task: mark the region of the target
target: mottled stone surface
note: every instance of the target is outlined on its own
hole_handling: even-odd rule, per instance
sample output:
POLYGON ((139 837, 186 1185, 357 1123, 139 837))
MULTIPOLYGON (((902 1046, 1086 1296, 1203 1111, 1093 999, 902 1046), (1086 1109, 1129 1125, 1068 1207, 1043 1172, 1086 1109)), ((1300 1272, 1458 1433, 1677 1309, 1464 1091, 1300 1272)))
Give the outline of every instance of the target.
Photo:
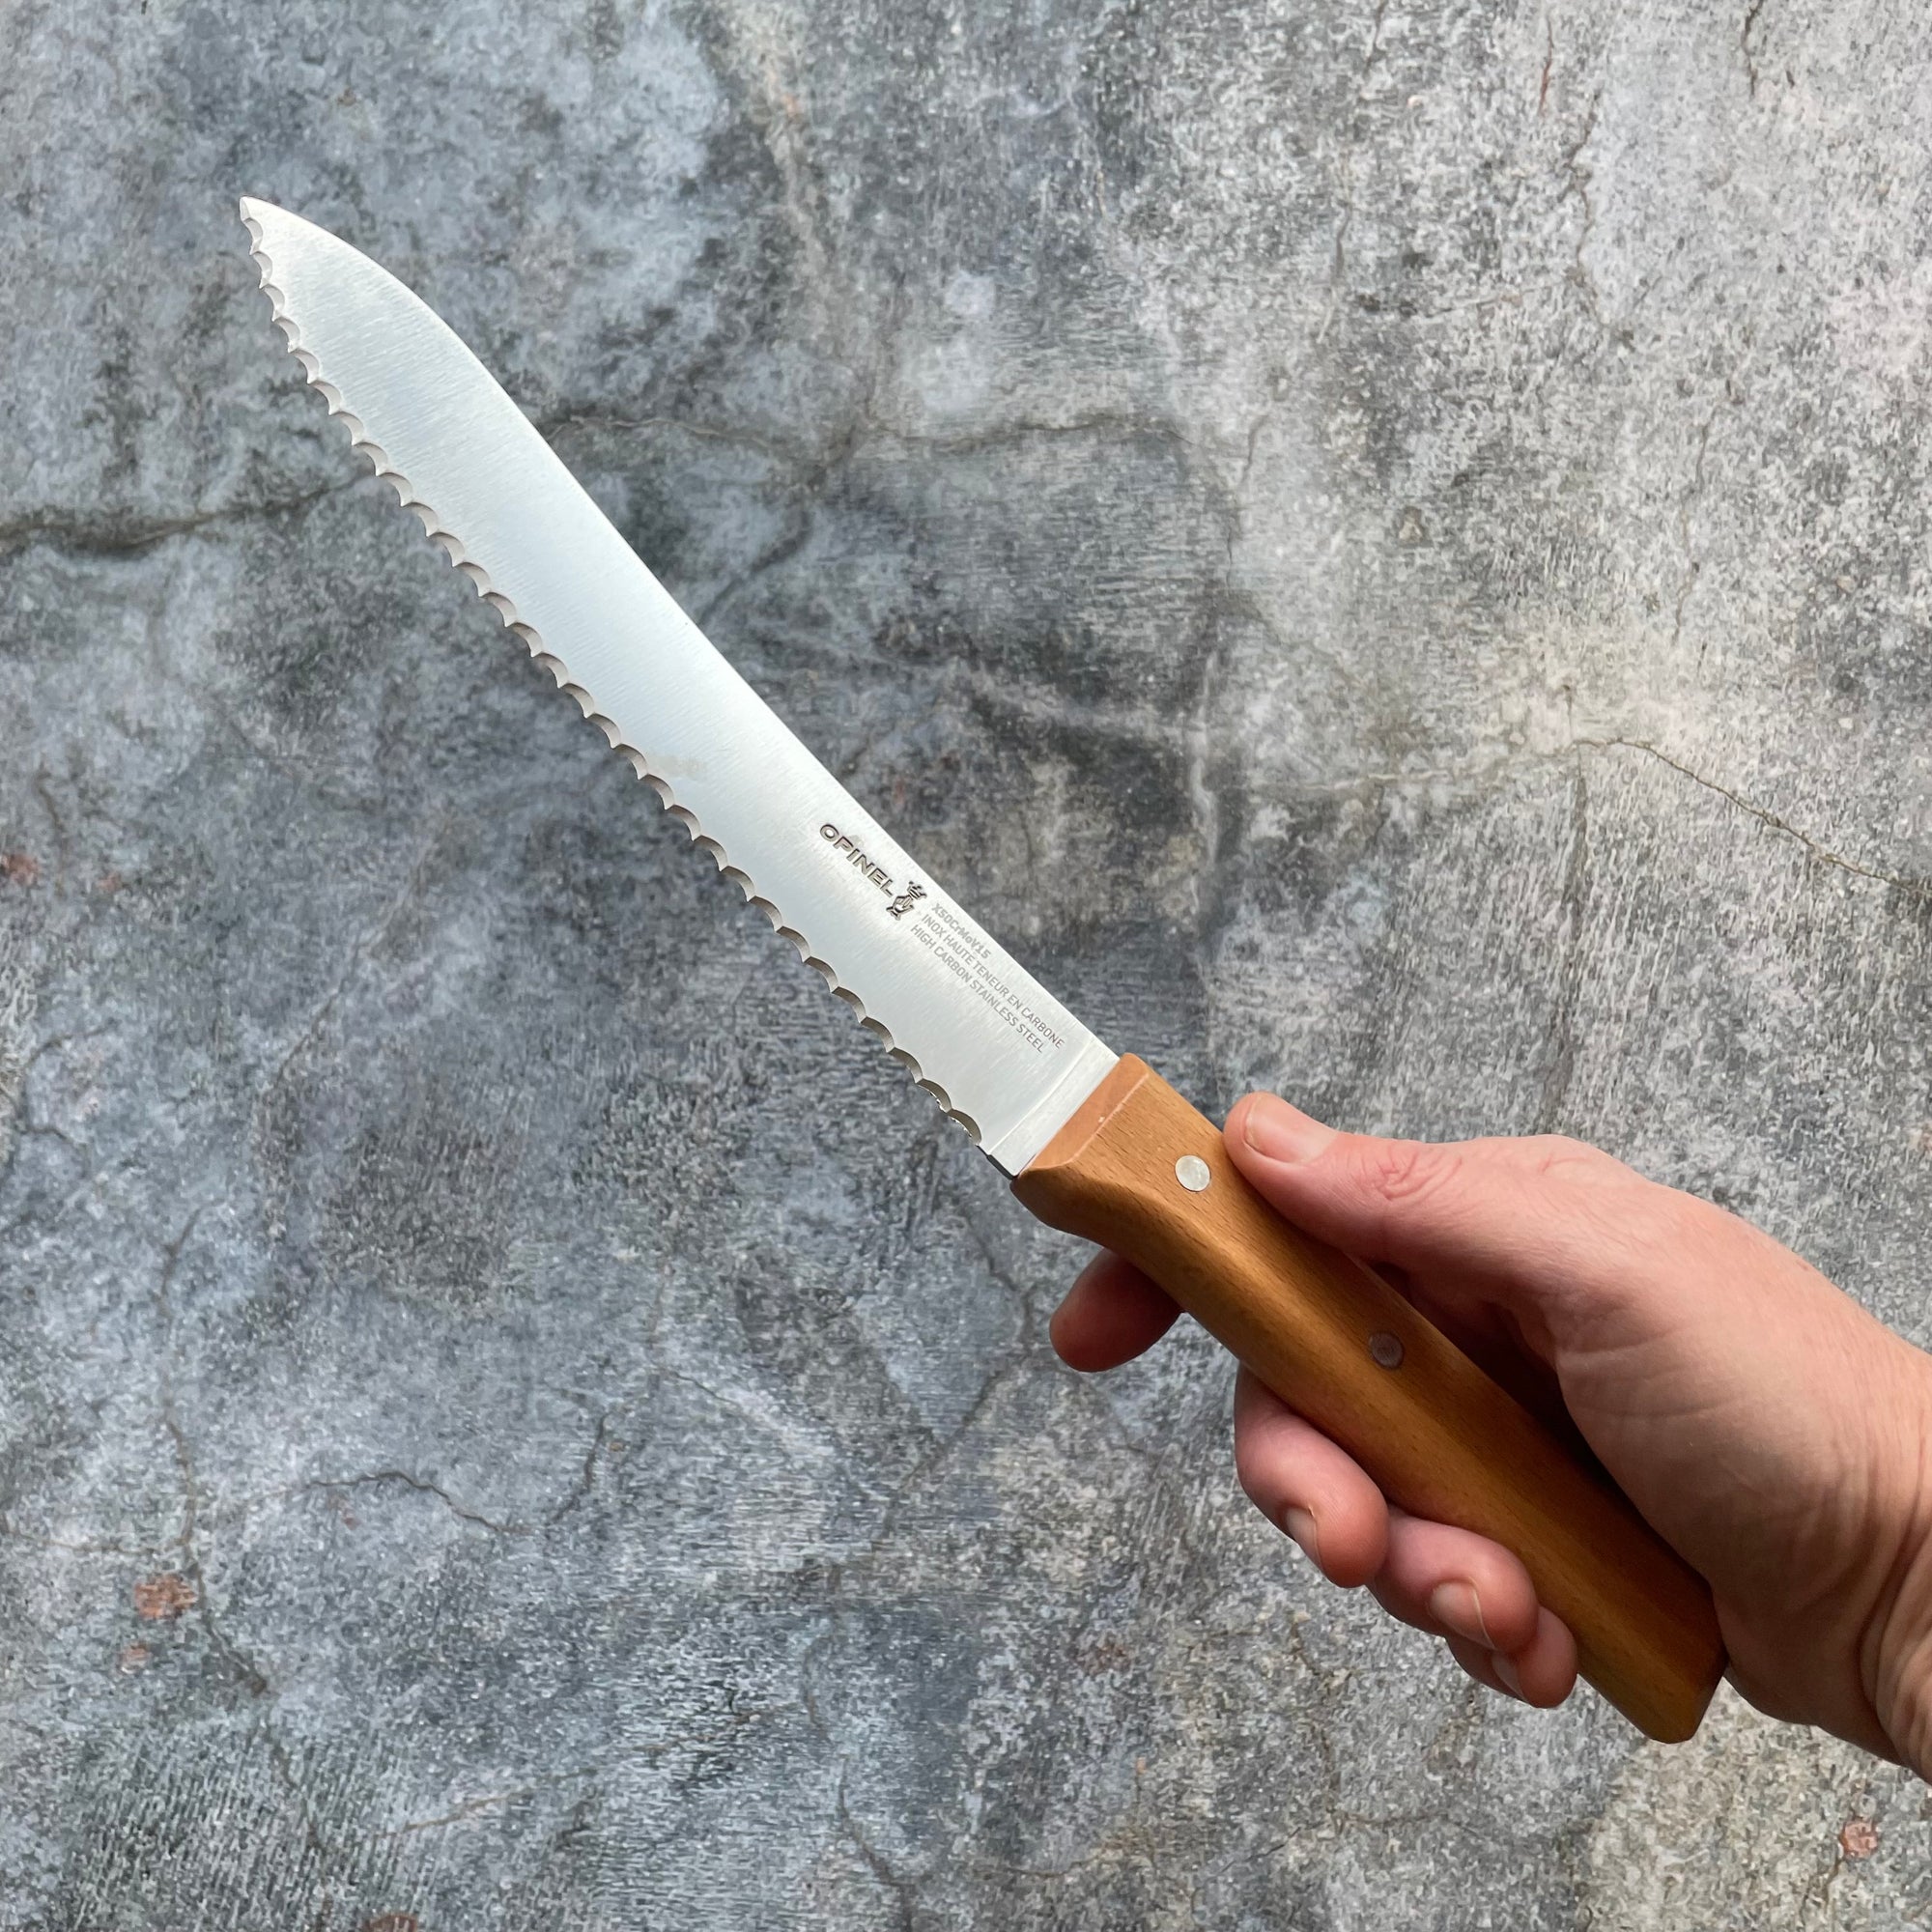
POLYGON ((1072 1263, 724 885, 355 464, 270 330, 232 207, 254 190, 330 224, 416 284, 495 366, 647 557, 787 717, 1057 990, 1213 1108, 1258 1080, 1364 1127, 1575 1131, 1751 1213, 1922 1342, 1932 1125, 1927 431, 1932 377, 1932 17, 1911 0, 1038 3, 950 11, 916 0, 262 5, 21 0, 0 14, 0 1926, 56 1932, 827 1927, 1893 1927, 1932 1911, 1932 1830, 1910 1779, 1723 1701, 1694 1747, 1648 1749, 1592 1699, 1552 1718, 1498 1707, 1362 1601, 1326 1592, 1234 1491, 1224 1359, 1197 1334, 1099 1384, 1057 1369, 1042 1325, 1072 1263))

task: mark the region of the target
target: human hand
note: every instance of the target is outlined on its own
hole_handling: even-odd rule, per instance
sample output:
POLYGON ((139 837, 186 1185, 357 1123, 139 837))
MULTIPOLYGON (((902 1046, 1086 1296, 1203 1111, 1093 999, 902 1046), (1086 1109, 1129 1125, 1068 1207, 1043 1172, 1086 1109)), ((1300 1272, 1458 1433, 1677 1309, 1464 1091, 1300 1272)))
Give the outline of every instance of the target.
MULTIPOLYGON (((1224 1128, 1230 1158, 1284 1219, 1376 1266, 1463 1350, 1554 1427, 1575 1429, 1651 1524, 1711 1583, 1736 1688, 1772 1717, 1815 1724, 1932 1776, 1932 1362, 1767 1235, 1711 1204, 1649 1181, 1596 1149, 1552 1136, 1430 1145, 1338 1133, 1268 1094, 1247 1095, 1224 1128)), ((1444 1639, 1462 1666, 1485 1685, 1541 1706, 1561 1703, 1577 1679, 1576 1645, 1514 1554, 1489 1539, 1394 1510, 1359 1464, 1241 1370, 1236 1395, 1236 1466, 1246 1494, 1339 1585, 1367 1585, 1390 1613, 1444 1639)), ((1079 1276, 1050 1326, 1056 1351, 1076 1370, 1111 1369, 1151 1348, 1179 1312, 1154 1282, 1104 1252, 1079 1276)))

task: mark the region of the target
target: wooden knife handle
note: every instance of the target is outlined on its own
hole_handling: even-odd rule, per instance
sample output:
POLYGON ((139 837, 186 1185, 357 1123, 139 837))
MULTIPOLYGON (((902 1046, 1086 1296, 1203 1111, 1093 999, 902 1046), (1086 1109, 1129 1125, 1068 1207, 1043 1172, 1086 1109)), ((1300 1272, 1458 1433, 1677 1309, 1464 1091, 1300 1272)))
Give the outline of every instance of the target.
POLYGON ((1014 1194, 1043 1222, 1110 1248, 1140 1266, 1288 1404, 1349 1451, 1403 1510, 1484 1534, 1514 1551, 1528 1568, 1540 1598, 1576 1634, 1582 1674, 1642 1731, 1661 1742, 1693 1735, 1726 1662, 1708 1588, 1602 1473, 1576 1456, 1377 1274, 1283 1221, 1246 1182, 1226 1153, 1221 1133, 1142 1062, 1127 1055, 1013 1185, 1014 1194))

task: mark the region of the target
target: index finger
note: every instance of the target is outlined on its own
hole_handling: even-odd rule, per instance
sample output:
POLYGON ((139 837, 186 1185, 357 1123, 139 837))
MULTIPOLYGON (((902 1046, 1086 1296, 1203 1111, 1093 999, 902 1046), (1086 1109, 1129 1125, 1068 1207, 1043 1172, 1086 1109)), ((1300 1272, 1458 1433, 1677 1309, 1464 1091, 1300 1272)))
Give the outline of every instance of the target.
POLYGON ((1057 1353, 1070 1367, 1087 1373, 1111 1369, 1146 1351, 1167 1331, 1180 1313, 1177 1305, 1152 1280, 1120 1257, 1103 1250, 1086 1265, 1051 1320, 1048 1335, 1057 1353))

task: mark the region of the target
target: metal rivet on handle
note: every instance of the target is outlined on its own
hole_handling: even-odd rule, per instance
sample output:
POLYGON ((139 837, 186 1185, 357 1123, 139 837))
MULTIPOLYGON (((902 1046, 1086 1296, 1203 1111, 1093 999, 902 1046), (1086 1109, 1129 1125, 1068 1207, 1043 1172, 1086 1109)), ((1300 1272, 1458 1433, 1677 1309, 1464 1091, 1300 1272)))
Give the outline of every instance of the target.
POLYGON ((1175 1174, 1181 1186, 1191 1192, 1203 1192, 1208 1187, 1211 1176, 1208 1163, 1197 1155, 1187 1154, 1179 1158, 1175 1165, 1175 1174))
POLYGON ((1404 1346, 1397 1336, 1387 1331, 1378 1331, 1369 1338, 1369 1350, 1374 1362, 1385 1369, 1393 1370, 1400 1367, 1404 1359, 1404 1346))

